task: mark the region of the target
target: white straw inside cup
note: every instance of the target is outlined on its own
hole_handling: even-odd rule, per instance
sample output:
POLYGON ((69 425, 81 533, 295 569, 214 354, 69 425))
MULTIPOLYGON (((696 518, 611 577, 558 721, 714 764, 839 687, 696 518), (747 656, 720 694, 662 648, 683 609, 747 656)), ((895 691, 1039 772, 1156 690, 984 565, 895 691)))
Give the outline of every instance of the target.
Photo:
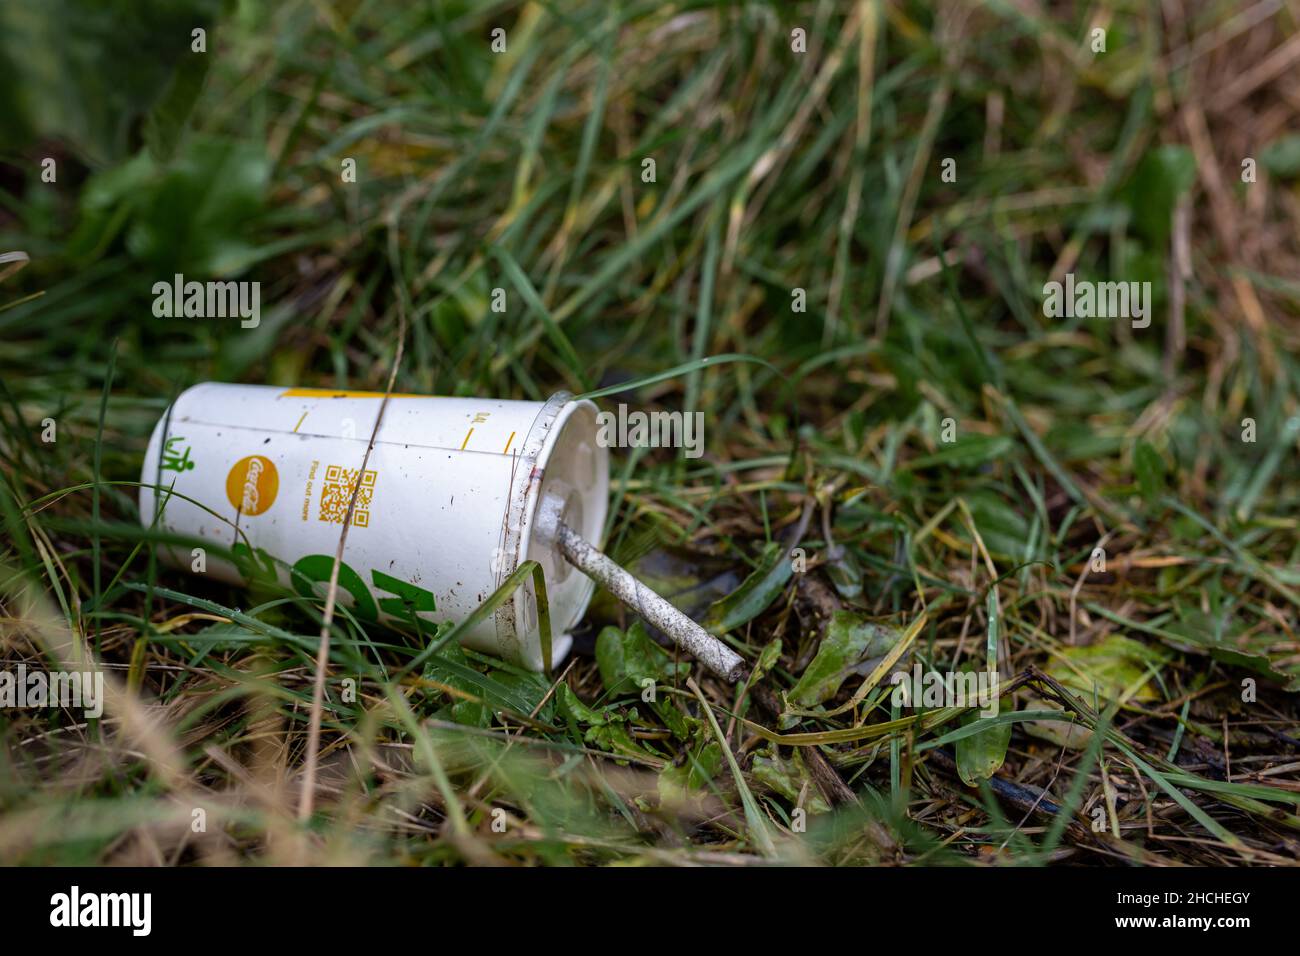
POLYGON ((600 549, 564 523, 564 499, 557 494, 545 493, 538 505, 536 522, 533 526, 538 536, 559 550, 566 561, 597 583, 668 636, 676 644, 725 681, 735 683, 745 675, 745 659, 630 574, 600 549))
POLYGON ((616 597, 669 637, 672 641, 706 666, 711 672, 729 682, 737 682, 746 671, 743 658, 611 559, 561 520, 556 520, 552 526, 555 543, 569 562, 610 591, 616 597))

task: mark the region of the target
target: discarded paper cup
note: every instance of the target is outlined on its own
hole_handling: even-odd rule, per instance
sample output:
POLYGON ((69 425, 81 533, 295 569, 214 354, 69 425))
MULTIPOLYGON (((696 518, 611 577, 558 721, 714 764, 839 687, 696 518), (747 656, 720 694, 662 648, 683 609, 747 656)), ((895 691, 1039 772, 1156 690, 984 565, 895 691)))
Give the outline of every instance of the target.
MULTIPOLYGON (((608 503, 608 451, 597 442, 596 407, 562 392, 545 402, 391 395, 365 473, 358 474, 383 398, 381 393, 205 383, 182 392, 155 428, 142 466, 141 523, 151 525, 160 499, 159 530, 217 543, 266 565, 268 555, 295 569, 273 564, 281 581, 306 595, 325 591, 352 491, 360 483, 339 578, 341 603, 359 620, 462 622, 525 560, 537 560, 544 571, 553 633, 552 664, 560 662, 572 643, 568 633, 584 612, 595 586, 534 530, 536 511, 543 498, 563 503, 561 520, 591 542, 601 543, 608 503)), ((530 578, 497 612, 464 635, 465 645, 540 670, 544 667, 535 589, 530 578)), ((230 583, 245 583, 235 563, 168 546, 159 550, 166 560, 185 570, 199 570, 230 583)))

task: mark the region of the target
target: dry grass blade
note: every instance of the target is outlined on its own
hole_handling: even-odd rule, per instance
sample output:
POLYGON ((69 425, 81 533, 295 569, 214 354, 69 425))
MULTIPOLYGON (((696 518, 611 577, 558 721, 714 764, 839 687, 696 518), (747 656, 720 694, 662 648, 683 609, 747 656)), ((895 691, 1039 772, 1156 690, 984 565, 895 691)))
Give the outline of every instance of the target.
MULTIPOLYGON (((311 703, 307 748, 297 815, 300 821, 307 821, 313 813, 315 788, 330 640, 338 592, 340 567, 361 484, 359 480, 353 484, 329 579, 322 619, 311 703)), ((385 389, 358 473, 364 474, 393 390, 403 354, 406 334, 406 319, 404 306, 400 294, 398 300, 399 318, 395 352, 385 389)))

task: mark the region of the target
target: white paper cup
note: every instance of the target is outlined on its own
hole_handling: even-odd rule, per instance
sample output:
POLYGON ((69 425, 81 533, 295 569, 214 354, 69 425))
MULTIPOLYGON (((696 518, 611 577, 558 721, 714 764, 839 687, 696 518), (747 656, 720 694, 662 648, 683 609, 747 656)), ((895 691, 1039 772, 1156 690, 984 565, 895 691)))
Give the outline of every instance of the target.
MULTIPOLYGON (((554 638, 552 664, 560 662, 572 644, 569 632, 584 612, 595 586, 534 533, 534 515, 544 494, 564 501, 563 521, 599 546, 608 505, 608 451, 597 442, 596 406, 560 392, 545 402, 393 395, 390 400, 361 484, 340 572, 340 602, 361 620, 460 622, 476 609, 526 559, 539 561, 545 575, 554 638)), ((146 528, 155 520, 155 484, 202 504, 163 494, 159 530, 215 542, 263 561, 267 554, 296 569, 276 568, 279 580, 305 594, 324 593, 349 501, 381 403, 381 393, 206 383, 182 392, 154 429, 141 472, 140 517, 146 528)), ((466 633, 463 644, 539 671, 544 667, 535 590, 530 579, 495 614, 466 633)), ((235 563, 214 556, 205 560, 205 573, 232 583, 246 583, 235 563)), ((159 555, 176 567, 192 571, 200 561, 190 550, 163 545, 159 555)))

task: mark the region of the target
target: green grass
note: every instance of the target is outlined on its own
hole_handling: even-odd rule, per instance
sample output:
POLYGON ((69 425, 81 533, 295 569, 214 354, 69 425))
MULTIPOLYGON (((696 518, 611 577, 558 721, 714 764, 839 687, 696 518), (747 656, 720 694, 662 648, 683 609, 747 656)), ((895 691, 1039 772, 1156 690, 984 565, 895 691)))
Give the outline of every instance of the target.
POLYGON ((0 59, 17 79, 0 93, 0 251, 25 250, 32 263, 0 283, 0 637, 3 668, 56 666, 88 646, 119 688, 102 721, 59 710, 0 709, 0 860, 8 863, 247 862, 650 864, 1292 863, 1300 846, 1300 468, 1300 285, 1300 116, 1281 75, 1251 74, 1296 33, 1294 11, 1243 19, 1235 3, 1102 3, 1095 20, 1008 3, 316 3, 162 4, 137 27, 110 4, 16 2, 0 10, 0 59), (549 675, 531 674, 432 636, 371 627, 340 605, 333 619, 313 814, 297 821, 323 608, 264 577, 247 590, 178 574, 153 558, 166 534, 139 526, 136 482, 149 431, 177 392, 199 380, 384 389, 406 320, 395 391, 543 399, 559 388, 649 407, 705 412, 706 457, 691 461, 670 450, 615 451, 608 551, 732 643, 756 672, 735 688, 662 651, 628 611, 599 594, 579 635, 580 653, 549 675), (916 662, 945 671, 993 659, 1004 679, 1001 715, 975 723, 968 708, 891 707, 887 674, 916 662), (261 281, 262 324, 153 318, 151 285, 175 274, 261 281), (1092 281, 1151 281, 1153 323, 1045 316, 1043 284, 1068 272, 1092 281), (80 42, 62 41, 51 17, 74 18, 80 42), (190 28, 205 22, 208 53, 190 53, 190 28), (1091 26, 1107 27, 1107 52, 1089 50, 1091 26), (1242 158, 1258 159, 1258 181, 1241 183, 1242 158), (791 548, 803 548, 807 569, 786 574, 791 548), (792 28, 807 30, 807 54, 791 52, 792 28), (508 30, 507 53, 489 49, 496 26, 508 30), (41 182, 42 158, 57 160, 57 182, 41 182))

